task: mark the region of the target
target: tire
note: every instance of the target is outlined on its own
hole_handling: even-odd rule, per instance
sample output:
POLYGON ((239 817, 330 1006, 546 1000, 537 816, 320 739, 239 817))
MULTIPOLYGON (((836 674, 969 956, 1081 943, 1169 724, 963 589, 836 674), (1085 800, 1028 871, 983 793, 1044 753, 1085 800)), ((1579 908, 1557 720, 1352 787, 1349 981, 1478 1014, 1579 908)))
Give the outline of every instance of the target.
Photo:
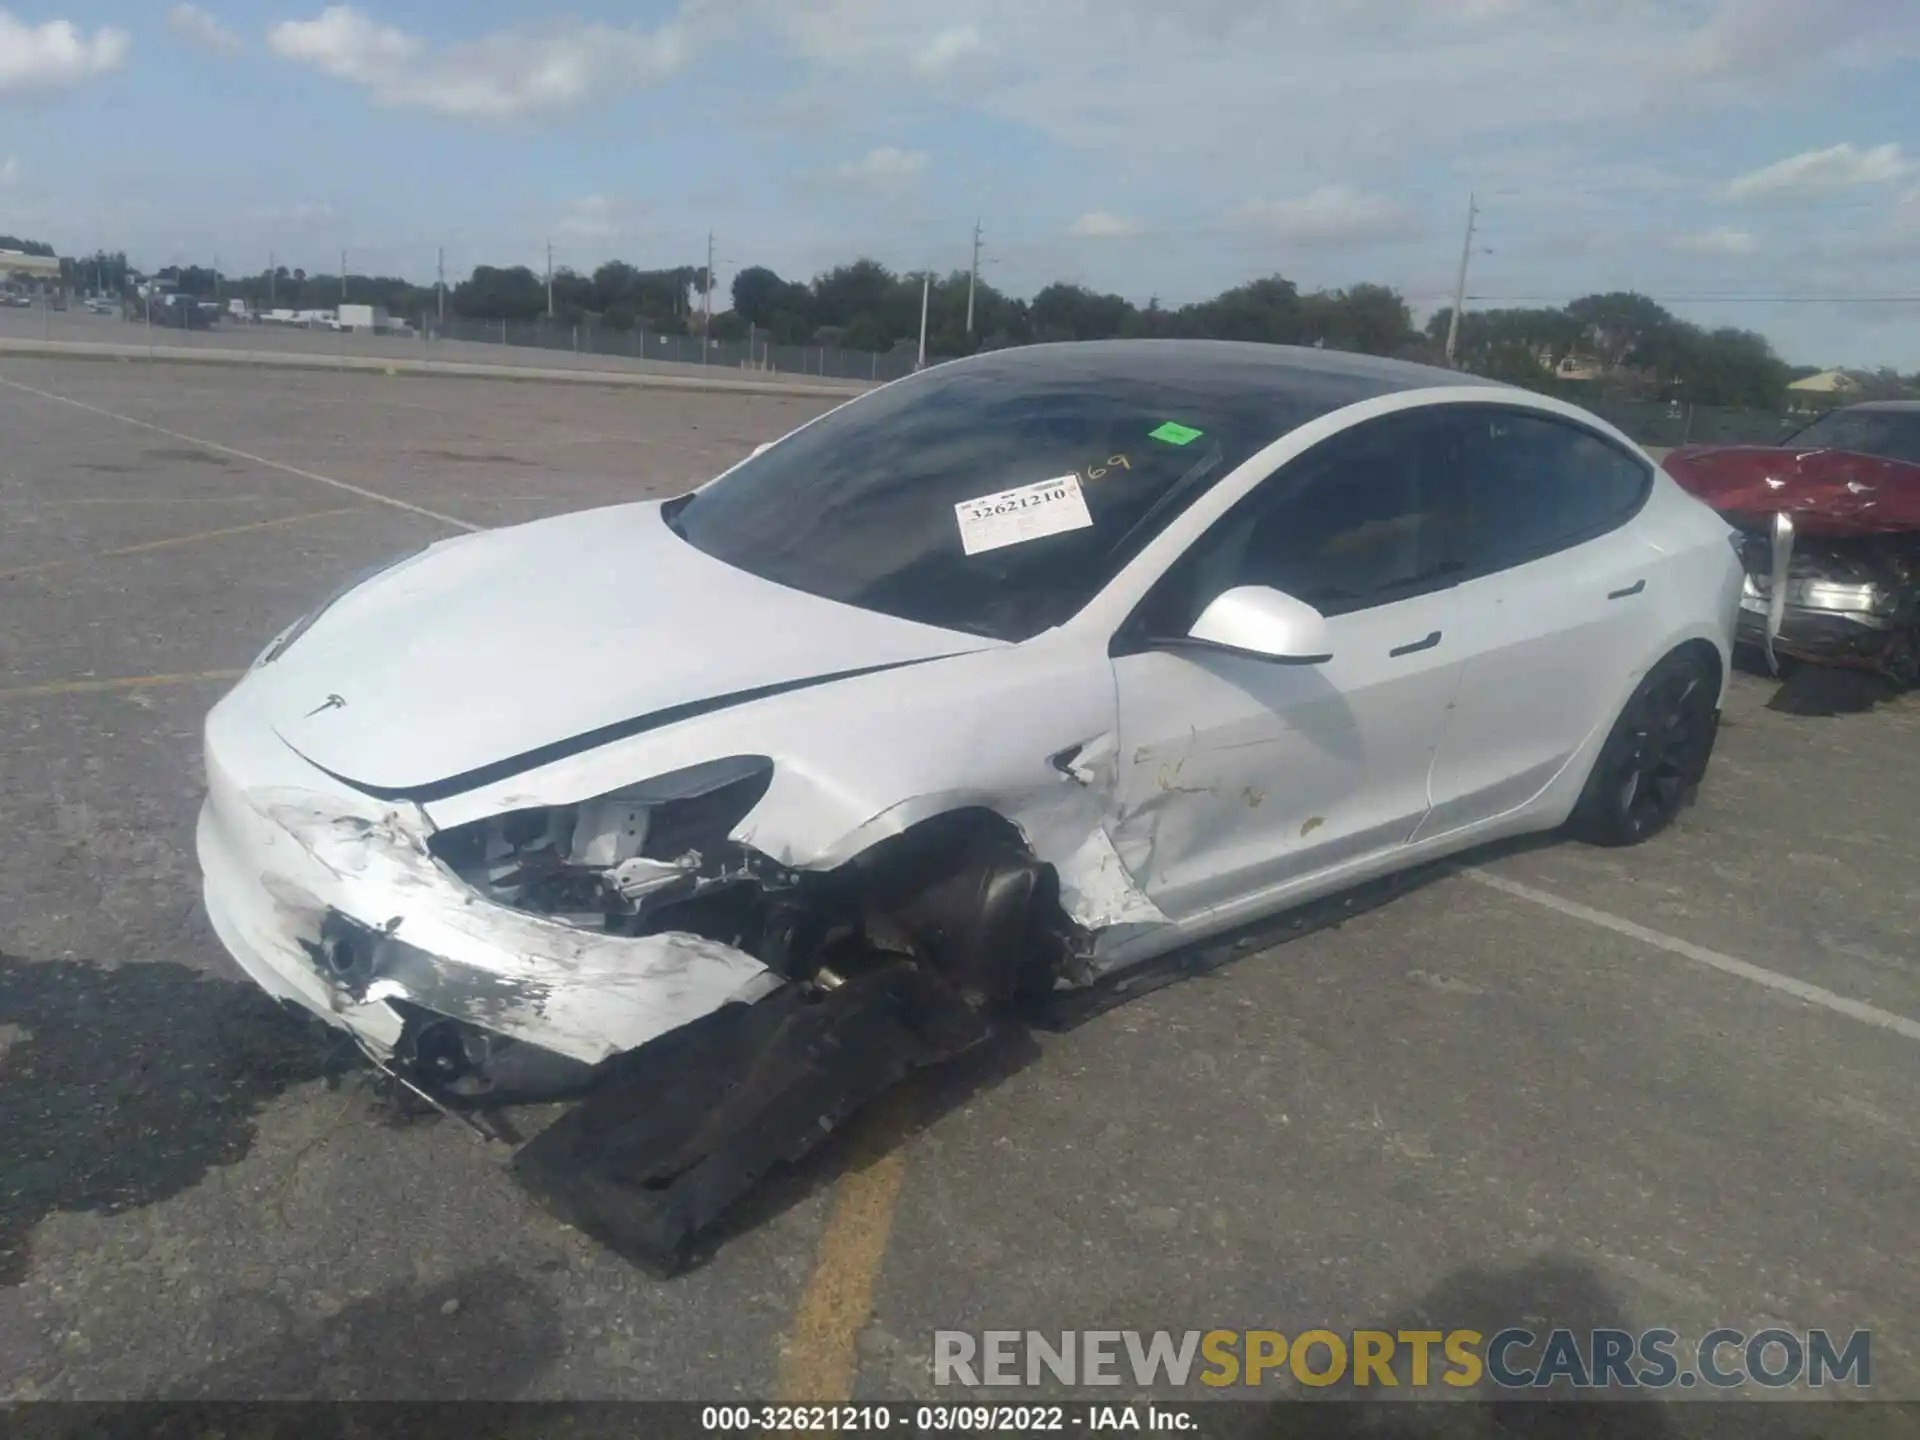
POLYGON ((1667 656, 1647 674, 1628 702, 1603 747, 1567 825, 1570 835, 1591 844, 1614 847, 1637 845, 1662 832, 1695 797, 1711 755, 1717 731, 1718 665, 1684 650, 1667 656))

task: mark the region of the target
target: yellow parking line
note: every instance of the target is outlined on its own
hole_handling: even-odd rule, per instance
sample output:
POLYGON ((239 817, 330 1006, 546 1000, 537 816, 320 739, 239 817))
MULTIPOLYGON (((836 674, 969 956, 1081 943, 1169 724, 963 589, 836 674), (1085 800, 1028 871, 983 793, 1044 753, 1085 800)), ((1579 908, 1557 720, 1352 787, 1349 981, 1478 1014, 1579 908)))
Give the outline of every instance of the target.
POLYGON ((21 698, 139 689, 175 685, 229 681, 237 680, 248 672, 241 670, 215 670, 211 671, 104 679, 70 680, 4 688, 0 688, 0 699, 21 698))
POLYGON ((0 581, 73 565, 196 543, 246 533, 354 513, 363 507, 341 507, 318 512, 311 512, 140 543, 92 554, 36 563, 0 571, 0 581))
POLYGON ((839 1183, 812 1271, 800 1298, 780 1358, 776 1397, 783 1403, 839 1403, 851 1398, 857 1367, 857 1340, 870 1318, 875 1287, 885 1256, 907 1163, 900 1145, 903 1126, 895 1122, 903 1102, 897 1099, 865 1128, 862 1155, 839 1183))

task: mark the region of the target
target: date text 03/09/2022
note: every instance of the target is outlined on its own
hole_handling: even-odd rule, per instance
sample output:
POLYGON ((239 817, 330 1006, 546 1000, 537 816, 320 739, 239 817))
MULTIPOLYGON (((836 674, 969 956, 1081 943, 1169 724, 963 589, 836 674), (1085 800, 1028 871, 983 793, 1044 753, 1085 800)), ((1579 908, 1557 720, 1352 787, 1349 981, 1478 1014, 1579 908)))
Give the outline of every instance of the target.
POLYGON ((1199 1428, 1189 1408, 1156 1404, 1103 1403, 1010 1405, 881 1403, 818 1405, 722 1405, 702 1407, 702 1432, 898 1433, 904 1435, 1146 1432, 1193 1433, 1199 1428))

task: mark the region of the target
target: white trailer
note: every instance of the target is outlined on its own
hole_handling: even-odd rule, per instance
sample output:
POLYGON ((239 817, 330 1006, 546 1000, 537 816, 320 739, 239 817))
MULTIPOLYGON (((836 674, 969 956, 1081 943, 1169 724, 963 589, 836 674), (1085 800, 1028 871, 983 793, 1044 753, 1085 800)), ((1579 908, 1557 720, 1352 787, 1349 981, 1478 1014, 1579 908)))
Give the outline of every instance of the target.
POLYGON ((391 322, 383 306, 343 303, 338 307, 337 328, 342 330, 378 332, 389 328, 391 322))

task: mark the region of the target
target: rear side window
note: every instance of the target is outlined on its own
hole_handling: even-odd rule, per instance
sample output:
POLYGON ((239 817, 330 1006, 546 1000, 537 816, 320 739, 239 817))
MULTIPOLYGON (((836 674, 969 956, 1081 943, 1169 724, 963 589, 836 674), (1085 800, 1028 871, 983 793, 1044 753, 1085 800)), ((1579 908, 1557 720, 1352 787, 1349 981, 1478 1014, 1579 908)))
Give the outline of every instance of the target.
POLYGON ((1786 443, 1798 449, 1835 448, 1872 456, 1920 464, 1920 410, 1882 410, 1851 408, 1829 413, 1793 435, 1786 443))
POLYGON ((1459 541, 1465 571, 1476 573, 1518 565, 1592 539, 1629 521, 1645 502, 1653 478, 1646 465, 1608 441, 1577 426, 1556 419, 1493 407, 1463 406, 1454 411, 1459 429, 1458 457, 1462 507, 1459 541))

